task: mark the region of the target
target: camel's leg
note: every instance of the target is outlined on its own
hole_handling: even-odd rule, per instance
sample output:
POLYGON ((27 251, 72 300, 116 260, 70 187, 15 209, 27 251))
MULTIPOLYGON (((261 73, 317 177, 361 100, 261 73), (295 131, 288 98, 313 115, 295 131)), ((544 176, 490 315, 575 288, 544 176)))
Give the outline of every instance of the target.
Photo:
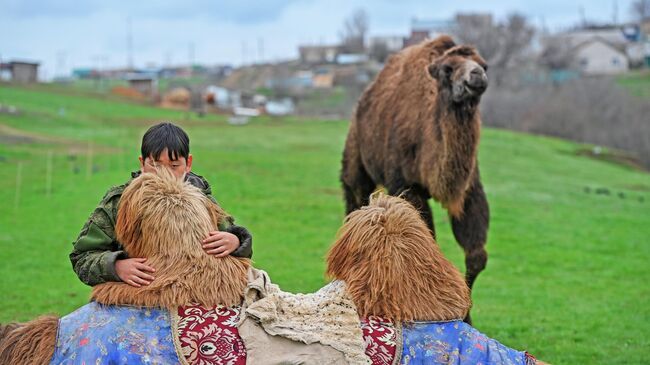
POLYGON ((436 238, 435 227, 433 219, 433 214, 430 206, 428 200, 430 197, 426 189, 419 186, 414 186, 407 189, 389 189, 389 195, 400 196, 411 203, 418 211, 430 230, 435 240, 436 238))
MULTIPOLYGON (((476 177, 465 198, 463 214, 459 217, 450 217, 453 232, 456 239, 459 244, 464 250, 465 254, 466 276, 466 282, 471 290, 475 280, 479 273, 485 268, 487 261, 487 254, 485 247, 489 222, 489 206, 477 171, 476 177)), ((466 322, 471 323, 469 313, 466 322)))
POLYGON ((465 252, 466 260, 466 277, 468 285, 471 289, 476 278, 481 271, 485 268, 487 261, 487 253, 484 247, 486 243, 489 223, 489 206, 480 180, 476 178, 466 196, 464 203, 464 207, 463 214, 459 217, 451 217, 452 229, 456 239, 465 252))
POLYGON ((366 171, 362 163, 359 151, 356 145, 356 138, 351 130, 346 141, 342 163, 341 180, 344 191, 344 196, 346 203, 346 214, 347 214, 369 203, 369 197, 376 187, 376 185, 366 171))
POLYGON ((44 316, 19 326, 8 333, 2 338, 0 338, 0 364, 25 364, 44 365, 49 364, 54 354, 58 324, 58 318, 53 316, 44 316))

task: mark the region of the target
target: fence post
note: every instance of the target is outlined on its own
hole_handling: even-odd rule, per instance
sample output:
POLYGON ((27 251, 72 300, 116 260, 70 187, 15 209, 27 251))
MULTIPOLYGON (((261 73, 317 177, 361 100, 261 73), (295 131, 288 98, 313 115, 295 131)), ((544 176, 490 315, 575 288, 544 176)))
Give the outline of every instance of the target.
POLYGON ((48 151, 46 170, 46 195, 49 199, 51 197, 52 185, 53 162, 53 151, 48 151))
POLYGON ((22 181, 22 176, 23 162, 18 162, 16 174, 16 188, 14 205, 14 209, 17 210, 20 202, 20 197, 22 181))
POLYGON ((91 140, 88 141, 87 152, 87 156, 86 177, 87 181, 90 177, 92 173, 93 157, 93 145, 91 140))

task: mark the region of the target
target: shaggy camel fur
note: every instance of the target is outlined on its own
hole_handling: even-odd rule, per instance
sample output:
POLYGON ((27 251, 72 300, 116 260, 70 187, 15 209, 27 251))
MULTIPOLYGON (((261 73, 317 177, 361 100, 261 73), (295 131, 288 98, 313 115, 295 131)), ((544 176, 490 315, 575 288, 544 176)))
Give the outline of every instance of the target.
MULTIPOLYGON (((205 254, 200 244, 208 231, 216 230, 218 221, 226 215, 197 189, 177 179, 165 169, 160 169, 157 174, 144 174, 133 180, 123 193, 119 208, 116 226, 117 237, 130 257, 147 257, 150 265, 156 268, 155 279, 148 287, 135 288, 123 283, 107 283, 94 287, 91 298, 101 304, 113 304, 169 308, 173 310, 179 306, 198 304, 209 307, 221 304, 229 306, 241 303, 247 282, 247 272, 250 265, 250 260, 230 256, 218 259, 205 254)), ((9 331, 0 328, 4 334, 0 339, 0 364, 49 364, 55 347, 58 322, 57 317, 47 316, 34 320, 9 331)))
MULTIPOLYGON (((464 318, 471 306, 470 292, 459 270, 445 258, 415 207, 403 199, 376 192, 370 199, 369 204, 349 214, 327 256, 327 276, 346 282, 347 289, 361 317, 377 316, 397 321, 450 321, 464 318)), ((531 357, 530 361, 540 365, 546 364, 531 357)))
POLYGON ((133 180, 125 190, 121 199, 116 222, 116 235, 130 257, 147 257, 149 265, 157 269, 154 281, 148 286, 137 288, 122 283, 110 282, 93 287, 92 299, 103 304, 126 304, 139 306, 174 307, 193 303, 208 307, 220 304, 231 306, 241 302, 247 282, 247 272, 251 261, 230 256, 217 260, 203 251, 200 243, 208 232, 214 230, 219 219, 223 219, 226 214, 198 190, 169 176, 165 178, 158 177, 167 170, 162 169, 157 175, 145 174, 133 180), (197 285, 197 283, 210 283, 210 285, 197 285))
POLYGON ((442 36, 407 48, 390 58, 382 70, 361 96, 349 130, 343 155, 341 179, 343 184, 347 214, 367 204, 369 195, 380 185, 385 187, 389 194, 402 196, 415 206, 435 236, 433 217, 427 200, 431 197, 442 204, 448 211, 456 239, 466 253, 466 282, 471 289, 477 275, 484 269, 488 256, 484 248, 487 237, 489 209, 480 179, 477 158, 481 120, 478 109, 480 98, 487 86, 486 64, 474 48, 457 44, 448 36, 442 36))
POLYGON ((418 320, 441 321, 465 318, 471 306, 469 290, 460 272, 444 257, 419 214, 410 203, 402 199, 379 194, 368 205, 350 213, 327 257, 327 276, 344 281, 360 316, 367 317, 375 315, 399 321, 411 321, 418 320))

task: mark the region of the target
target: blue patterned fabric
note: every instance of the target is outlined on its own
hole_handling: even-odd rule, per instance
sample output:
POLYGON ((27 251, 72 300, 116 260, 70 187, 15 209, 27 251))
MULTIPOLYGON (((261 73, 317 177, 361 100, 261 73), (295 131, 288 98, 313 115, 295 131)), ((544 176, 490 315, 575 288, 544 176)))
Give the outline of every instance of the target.
POLYGON ((401 364, 408 365, 420 364, 435 365, 452 365, 524 365, 529 364, 530 359, 526 353, 511 349, 484 335, 462 321, 452 321, 450 322, 426 322, 404 323, 403 328, 403 348, 401 364))
POLYGON ((98 365, 137 364, 180 364, 173 344, 171 323, 168 311, 163 309, 129 307, 123 306, 107 306, 92 302, 59 320, 59 325, 55 352, 50 364, 94 364, 98 365))

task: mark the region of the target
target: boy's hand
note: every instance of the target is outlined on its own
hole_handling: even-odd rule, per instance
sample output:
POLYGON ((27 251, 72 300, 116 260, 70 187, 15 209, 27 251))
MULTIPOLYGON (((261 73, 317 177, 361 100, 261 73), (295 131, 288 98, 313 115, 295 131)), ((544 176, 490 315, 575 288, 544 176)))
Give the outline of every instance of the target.
POLYGON ((147 258, 131 258, 125 259, 117 260, 115 264, 116 273, 122 281, 134 287, 139 287, 149 285, 154 278, 146 272, 154 273, 155 269, 145 264, 147 258))
POLYGON ((227 256, 238 248, 240 244, 239 240, 237 236, 231 233, 222 231, 211 231, 206 239, 202 240, 202 246, 206 253, 218 257, 225 257, 227 256))

